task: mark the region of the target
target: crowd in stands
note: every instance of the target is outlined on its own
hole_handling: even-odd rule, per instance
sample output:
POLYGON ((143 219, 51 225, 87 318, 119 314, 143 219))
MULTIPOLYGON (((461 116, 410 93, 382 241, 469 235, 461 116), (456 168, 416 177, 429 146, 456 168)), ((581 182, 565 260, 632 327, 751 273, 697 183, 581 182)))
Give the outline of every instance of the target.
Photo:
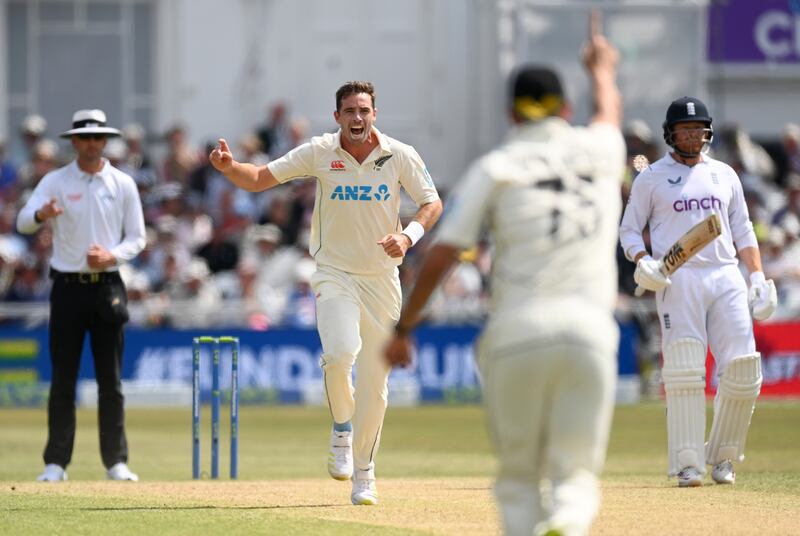
MULTIPOLYGON (((176 124, 161 136, 152 136, 136 123, 124 126, 122 137, 108 140, 105 153, 110 162, 133 177, 139 187, 147 228, 147 247, 133 262, 120 268, 128 289, 132 325, 142 326, 202 327, 225 326, 264 330, 276 327, 311 327, 315 325, 314 296, 309 283, 315 264, 308 252, 310 221, 316 194, 314 179, 297 180, 273 190, 254 194, 235 188, 209 164, 207 156, 216 143, 192 148, 185 127, 176 124)), ((800 126, 791 123, 784 126, 779 142, 759 144, 737 125, 718 126, 711 154, 731 165, 741 177, 750 212, 761 247, 766 277, 776 280, 780 305, 772 320, 800 318, 800 126)), ((6 155, 6 144, 0 140, 0 210, 0 322, 13 322, 13 304, 48 301, 50 285, 47 271, 53 236, 46 225, 33 236, 22 236, 15 231, 16 214, 40 179, 48 172, 71 161, 70 149, 49 139, 46 120, 34 114, 23 121, 19 133, 25 155, 6 155)), ((479 323, 486 313, 486 285, 491 262, 491 244, 467 252, 430 304, 429 321, 450 324, 479 323)), ((262 165, 308 139, 309 122, 291 115, 280 102, 270 108, 267 121, 237 141, 236 159, 262 165)), ((625 128, 629 166, 621 194, 625 198, 636 173, 632 157, 641 154, 655 162, 666 148, 643 121, 631 121, 625 128)), ((629 310, 633 297, 633 266, 619 251, 621 308, 629 310)), ((404 287, 414 279, 416 267, 431 239, 428 235, 411 251, 400 272, 404 287)), ((411 205, 400 216, 414 214, 411 205)))

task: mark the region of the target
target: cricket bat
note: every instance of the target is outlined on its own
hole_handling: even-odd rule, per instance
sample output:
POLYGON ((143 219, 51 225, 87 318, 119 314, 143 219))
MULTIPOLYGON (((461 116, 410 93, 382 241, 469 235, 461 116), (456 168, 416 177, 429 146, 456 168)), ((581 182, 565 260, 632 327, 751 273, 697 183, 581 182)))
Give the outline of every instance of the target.
MULTIPOLYGON (((688 231, 674 243, 659 261, 659 269, 666 277, 673 273, 699 251, 718 237, 721 233, 721 223, 718 215, 713 213, 688 231)), ((638 285, 634 295, 641 296, 646 290, 638 285)))

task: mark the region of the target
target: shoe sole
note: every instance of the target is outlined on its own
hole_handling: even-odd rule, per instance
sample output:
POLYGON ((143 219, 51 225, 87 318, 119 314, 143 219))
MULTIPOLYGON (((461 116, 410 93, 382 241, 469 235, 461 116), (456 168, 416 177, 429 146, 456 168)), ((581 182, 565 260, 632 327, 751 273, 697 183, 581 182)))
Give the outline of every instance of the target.
POLYGON ((330 476, 335 480, 340 481, 347 481, 351 480, 352 476, 352 472, 351 474, 335 474, 329 471, 330 476))
POLYGON ((735 481, 719 480, 714 479, 714 481, 716 484, 723 485, 732 485, 736 482, 735 481))
POLYGON ((369 499, 365 498, 359 499, 355 499, 351 497, 351 502, 355 505, 377 505, 379 500, 375 499, 369 499))
POLYGON ((691 480, 693 481, 683 482, 679 482, 678 486, 682 488, 691 487, 701 487, 702 485, 702 481, 696 480, 691 480))

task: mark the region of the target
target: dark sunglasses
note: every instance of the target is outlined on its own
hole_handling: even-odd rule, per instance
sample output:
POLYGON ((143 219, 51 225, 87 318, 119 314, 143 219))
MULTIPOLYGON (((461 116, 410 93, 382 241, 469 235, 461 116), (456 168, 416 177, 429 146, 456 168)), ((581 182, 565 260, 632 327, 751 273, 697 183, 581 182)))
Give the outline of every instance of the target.
POLYGON ((82 140, 101 140, 105 138, 107 136, 104 134, 78 134, 77 137, 82 140))

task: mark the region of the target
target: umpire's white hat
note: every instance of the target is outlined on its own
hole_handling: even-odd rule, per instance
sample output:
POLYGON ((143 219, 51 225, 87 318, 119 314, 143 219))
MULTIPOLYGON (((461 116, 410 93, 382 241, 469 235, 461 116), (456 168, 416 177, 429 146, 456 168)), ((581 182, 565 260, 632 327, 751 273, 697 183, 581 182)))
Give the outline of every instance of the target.
POLYGON ((66 138, 74 135, 89 134, 95 134, 104 135, 109 137, 116 136, 120 136, 121 132, 117 129, 106 126, 106 115, 102 110, 96 109, 89 109, 85 110, 78 110, 73 116, 72 129, 63 132, 59 137, 66 138))

